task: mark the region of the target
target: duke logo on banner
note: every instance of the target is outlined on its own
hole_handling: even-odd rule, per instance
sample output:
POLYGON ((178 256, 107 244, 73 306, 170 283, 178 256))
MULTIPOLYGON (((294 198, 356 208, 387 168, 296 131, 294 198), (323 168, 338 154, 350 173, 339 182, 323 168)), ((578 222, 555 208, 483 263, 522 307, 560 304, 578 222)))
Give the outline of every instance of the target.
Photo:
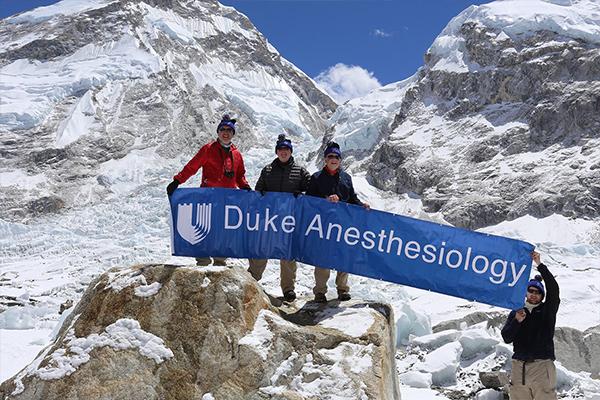
POLYGON ((530 274, 532 245, 522 241, 462 229, 375 210, 366 211, 361 207, 344 203, 330 203, 324 199, 308 196, 295 197, 288 193, 267 193, 263 196, 256 192, 217 188, 181 189, 175 191, 171 197, 173 255, 200 257, 224 257, 296 260, 307 264, 344 271, 353 274, 397 283, 508 308, 522 307, 530 274))
POLYGON ((211 218, 212 204, 197 204, 195 208, 193 204, 188 204, 178 204, 177 223, 177 230, 180 236, 186 241, 192 245, 194 245, 204 240, 211 230, 211 218))

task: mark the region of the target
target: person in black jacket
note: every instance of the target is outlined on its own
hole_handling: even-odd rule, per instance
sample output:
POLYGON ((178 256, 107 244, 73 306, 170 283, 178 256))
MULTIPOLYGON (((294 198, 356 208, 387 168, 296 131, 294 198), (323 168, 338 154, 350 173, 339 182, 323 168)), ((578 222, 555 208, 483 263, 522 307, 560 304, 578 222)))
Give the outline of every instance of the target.
MULTIPOLYGON (((334 142, 329 142, 324 152, 325 160, 325 167, 311 176, 309 187, 306 193, 308 195, 325 198, 332 203, 345 202, 362 206, 369 210, 369 204, 359 200, 357 195, 354 190, 352 179, 349 174, 341 170, 341 153, 339 145, 334 142)), ((327 282, 330 275, 330 269, 315 267, 314 275, 315 277, 315 284, 313 291, 315 298, 315 302, 326 302, 327 282)), ((344 272, 338 271, 336 275, 336 286, 338 294, 338 300, 342 301, 351 300, 348 283, 348 273, 344 272)))
POLYGON ((532 400, 556 399, 556 377, 554 343, 553 341, 557 314, 560 302, 558 284, 546 266, 540 262, 540 253, 532 252, 532 258, 542 277, 538 275, 528 283, 525 304, 524 308, 511 311, 501 333, 505 343, 513 343, 514 349, 512 364, 510 392, 510 399, 515 400, 525 399, 532 400), (543 278, 546 288, 542 283, 543 278))
MULTIPOLYGON (((254 189, 262 194, 266 192, 287 192, 292 193, 296 196, 300 193, 307 191, 310 175, 306 169, 295 162, 292 155, 293 151, 293 146, 291 140, 286 138, 282 133, 278 138, 275 148, 277 157, 268 165, 263 168, 254 189)), ((296 300, 295 283, 297 265, 295 261, 291 260, 280 260, 280 283, 285 301, 292 301, 296 300)), ((250 266, 248 270, 257 281, 261 279, 267 264, 267 259, 249 259, 250 266)))

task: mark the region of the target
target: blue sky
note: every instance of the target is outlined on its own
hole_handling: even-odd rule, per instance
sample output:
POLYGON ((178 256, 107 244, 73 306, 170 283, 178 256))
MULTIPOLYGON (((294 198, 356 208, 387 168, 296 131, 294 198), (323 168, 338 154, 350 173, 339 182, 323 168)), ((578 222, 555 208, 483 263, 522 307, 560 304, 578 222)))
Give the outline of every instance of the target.
MULTIPOLYGON (((423 63, 423 55, 436 37, 452 17, 472 4, 482 4, 490 1, 464 0, 443 0, 421 1, 399 0, 221 0, 223 4, 229 5, 244 13, 278 50, 285 57, 310 76, 331 86, 338 85, 342 93, 346 89, 359 92, 370 88, 404 79, 412 75, 423 63), (347 79, 355 81, 345 86, 347 79)), ((4 17, 21 11, 56 2, 51 0, 0 0, 0 17, 4 17)), ((347 93, 349 97, 353 97, 353 93, 347 93)))

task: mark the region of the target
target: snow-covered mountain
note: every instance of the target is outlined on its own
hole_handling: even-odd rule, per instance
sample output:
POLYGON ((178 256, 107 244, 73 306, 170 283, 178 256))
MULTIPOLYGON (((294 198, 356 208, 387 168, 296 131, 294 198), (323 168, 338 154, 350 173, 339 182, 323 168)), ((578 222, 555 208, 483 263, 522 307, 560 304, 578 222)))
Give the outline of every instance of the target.
MULTIPOLYGON (((66 0, 0 21, 0 311, 0 381, 12 376, 48 344, 67 314, 58 314, 61 305, 77 301, 91 280, 110 267, 146 262, 190 263, 189 259, 170 257, 166 184, 199 147, 214 136, 215 123, 224 112, 233 113, 241 121, 234 141, 242 148, 251 184, 273 155, 274 138, 285 131, 295 140, 295 158, 312 163, 325 138, 336 137, 345 151, 344 164, 354 173, 357 190, 376 209, 474 228, 535 243, 560 285, 562 300, 557 326, 575 328, 589 335, 600 325, 600 214, 599 149, 600 6, 594 1, 507 0, 469 8, 451 21, 426 54, 425 64, 411 79, 386 86, 339 107, 304 74, 280 56, 245 16, 214 1, 155 0, 151 1, 66 0)), ((397 321, 398 369, 404 399, 449 398, 470 398, 481 387, 476 376, 479 370, 504 367, 511 348, 501 345, 497 327, 460 324, 467 314, 502 312, 497 308, 361 277, 351 277, 353 296, 392 304, 397 321), (455 332, 441 329, 452 322, 455 332)), ((584 372, 558 367, 562 398, 598 398, 600 382, 584 372)), ((312 296, 313 268, 301 265, 296 289, 302 302, 312 296)), ((278 266, 276 261, 267 268, 262 284, 274 296, 279 295, 278 266)), ((235 267, 246 268, 246 260, 234 260, 235 267)))
POLYGON ((362 98, 353 100, 338 108, 331 120, 334 124, 334 135, 363 160, 371 183, 380 188, 403 193, 416 193, 430 212, 441 212, 451 224, 475 229, 526 215, 545 217, 556 213, 569 217, 598 218, 600 212, 600 3, 588 0, 570 1, 507 0, 468 8, 452 20, 434 42, 425 56, 425 65, 410 79, 381 88, 362 98))
POLYGON ((172 172, 214 134, 215 124, 225 112, 233 113, 240 121, 236 142, 252 161, 256 154, 250 149, 270 146, 279 133, 286 133, 297 142, 311 144, 323 129, 325 120, 333 111, 335 103, 304 74, 280 56, 244 15, 215 1, 93 1, 68 0, 8 18, 0 22, 0 76, 2 99, 0 126, 3 135, 0 183, 3 187, 0 213, 4 218, 16 220, 75 206, 86 206, 110 198, 120 177, 105 173, 109 163, 129 155, 174 160, 172 172))

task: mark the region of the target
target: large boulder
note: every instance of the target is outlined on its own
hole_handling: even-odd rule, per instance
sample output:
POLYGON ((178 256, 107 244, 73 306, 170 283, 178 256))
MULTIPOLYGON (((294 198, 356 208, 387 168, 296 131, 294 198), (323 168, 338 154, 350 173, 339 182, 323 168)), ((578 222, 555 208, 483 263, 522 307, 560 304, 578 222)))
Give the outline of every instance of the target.
POLYGON ((562 327, 557 328, 555 332, 555 348, 556 356, 563 366, 572 371, 577 372, 583 371, 590 372, 592 378, 600 379, 600 326, 589 329, 583 332, 572 328, 562 327))
POLYGON ((296 308, 269 298, 247 272, 237 268, 217 267, 195 268, 164 265, 146 265, 104 274, 94 281, 66 320, 53 343, 41 353, 34 362, 0 386, 0 396, 4 399, 196 399, 291 399, 320 398, 399 399, 395 372, 393 317, 390 306, 358 302, 318 304, 297 301, 296 308))

